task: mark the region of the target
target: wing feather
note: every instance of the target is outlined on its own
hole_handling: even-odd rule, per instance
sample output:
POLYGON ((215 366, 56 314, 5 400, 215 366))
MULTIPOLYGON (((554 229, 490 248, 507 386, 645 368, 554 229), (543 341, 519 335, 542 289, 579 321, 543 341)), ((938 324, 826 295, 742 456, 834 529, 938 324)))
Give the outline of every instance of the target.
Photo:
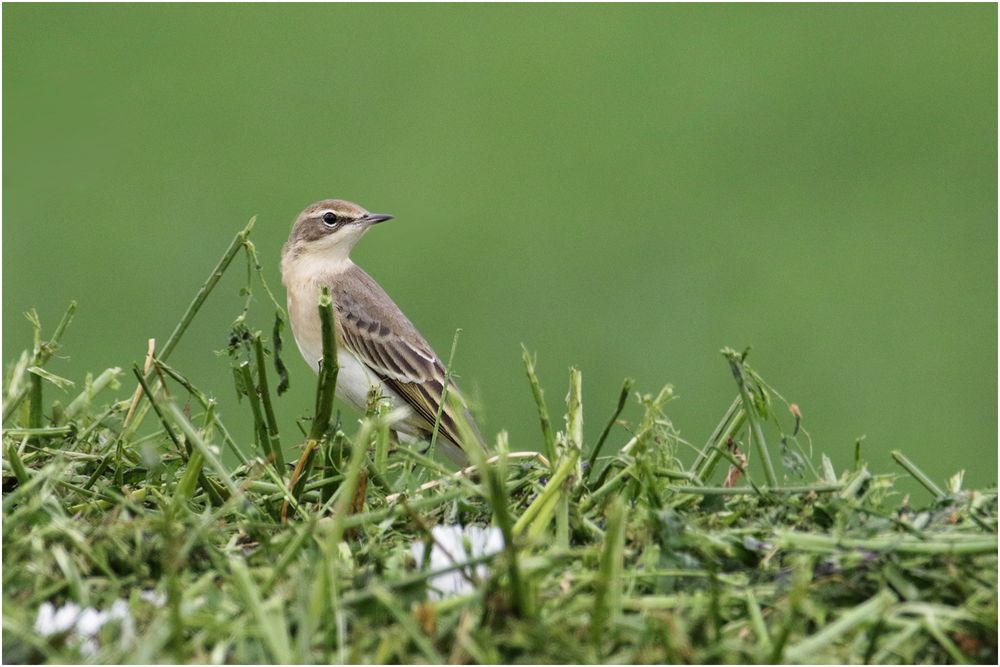
MULTIPOLYGON (((419 426, 429 434, 433 428, 447 381, 446 370, 432 348, 378 284, 359 267, 352 266, 342 278, 331 284, 337 309, 336 324, 342 343, 387 384, 411 407, 423 423, 419 426)), ((457 420, 461 419, 478 441, 473 446, 483 446, 482 439, 460 392, 452 380, 448 389, 449 398, 441 412, 440 435, 457 446, 462 442, 461 429, 457 420)))

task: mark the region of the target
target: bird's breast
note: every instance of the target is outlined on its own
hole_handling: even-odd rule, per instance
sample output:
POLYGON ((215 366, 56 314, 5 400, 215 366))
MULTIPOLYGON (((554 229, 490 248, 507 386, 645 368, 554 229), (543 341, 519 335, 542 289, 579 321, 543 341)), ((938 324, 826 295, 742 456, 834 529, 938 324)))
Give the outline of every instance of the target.
POLYGON ((349 260, 342 262, 307 253, 299 255, 290 254, 283 258, 281 267, 282 279, 286 289, 288 314, 293 334, 300 351, 308 364, 316 371, 322 356, 322 344, 321 325, 318 310, 318 303, 321 285, 331 285, 348 267, 349 260))
MULTIPOLYGON (((326 272, 321 279, 309 276, 307 271, 295 270, 302 267, 283 267, 283 281, 286 287, 288 315, 294 339, 304 359, 314 371, 318 371, 323 351, 320 319, 318 309, 318 301, 321 284, 330 284, 335 277, 326 272)), ((341 342, 338 337, 337 344, 337 360, 339 369, 336 387, 337 397, 363 413, 367 407, 369 390, 373 385, 379 388, 383 397, 391 402, 391 408, 404 408, 408 415, 393 427, 405 433, 417 434, 418 430, 410 426, 409 422, 413 421, 414 413, 407 403, 341 342)))
POLYGON ((287 297, 287 307, 290 323, 295 341, 305 361, 311 366, 314 371, 318 371, 320 361, 322 357, 322 343, 321 324, 318 312, 318 285, 306 283, 301 284, 291 283, 286 283, 287 297))

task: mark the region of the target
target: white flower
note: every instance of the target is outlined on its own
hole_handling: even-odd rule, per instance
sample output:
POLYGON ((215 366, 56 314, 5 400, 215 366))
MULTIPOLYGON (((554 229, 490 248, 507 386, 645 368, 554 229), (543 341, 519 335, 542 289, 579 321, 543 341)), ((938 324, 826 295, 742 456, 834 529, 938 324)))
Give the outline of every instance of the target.
POLYGON ((140 592, 140 598, 159 608, 164 606, 167 600, 165 594, 154 589, 146 589, 140 592))
MULTIPOLYGON (((477 526, 439 525, 433 527, 431 532, 434 542, 430 550, 429 570, 434 571, 466 563, 469 559, 496 554, 503 549, 503 538, 499 529, 492 527, 483 528, 477 526)), ((468 578, 471 570, 476 578, 481 579, 489 575, 489 570, 486 565, 481 564, 464 570, 455 570, 432 577, 429 582, 429 598, 439 599, 467 592, 473 589, 473 585, 468 578)), ((410 546, 419 568, 423 566, 426 556, 424 543, 416 543, 410 546)))
POLYGON ((41 636, 48 636, 68 631, 74 626, 80 613, 80 608, 75 604, 71 602, 57 610, 50 602, 45 602, 40 606, 34 628, 41 636))
POLYGON ((72 602, 67 603, 57 610, 49 601, 41 605, 33 628, 42 636, 49 636, 70 632, 70 636, 78 645, 82 653, 90 656, 100 648, 95 636, 108 621, 121 621, 127 626, 131 626, 131 619, 128 604, 125 600, 116 600, 108 611, 99 610, 92 607, 82 608, 72 602))
POLYGON ((81 635, 91 637, 97 634, 100 629, 108 620, 108 613, 104 612, 88 607, 81 613, 76 622, 76 632, 81 635))

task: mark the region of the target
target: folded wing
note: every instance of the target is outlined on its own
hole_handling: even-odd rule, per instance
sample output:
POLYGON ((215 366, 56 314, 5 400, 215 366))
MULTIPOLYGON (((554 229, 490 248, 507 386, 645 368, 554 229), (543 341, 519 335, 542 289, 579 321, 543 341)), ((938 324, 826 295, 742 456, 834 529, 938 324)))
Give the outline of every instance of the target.
MULTIPOLYGON (((434 426, 442 401, 447 380, 446 370, 432 348, 379 285, 359 267, 354 266, 339 280, 331 285, 337 307, 336 323, 342 342, 407 403, 423 422, 420 427, 429 436, 434 426)), ((482 438, 456 385, 452 381, 448 388, 448 398, 440 416, 439 435, 460 448, 464 445, 483 448, 482 438), (477 441, 473 443, 463 442, 460 420, 477 441)))

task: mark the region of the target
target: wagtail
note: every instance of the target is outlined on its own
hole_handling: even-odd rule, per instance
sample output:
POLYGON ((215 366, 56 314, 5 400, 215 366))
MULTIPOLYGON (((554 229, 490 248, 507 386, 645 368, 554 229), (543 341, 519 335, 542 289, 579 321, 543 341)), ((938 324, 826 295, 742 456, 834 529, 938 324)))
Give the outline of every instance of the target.
POLYGON ((335 395, 361 411, 366 410, 370 388, 374 386, 393 408, 402 408, 403 417, 390 426, 406 440, 429 440, 437 420, 439 430, 437 442, 450 459, 462 466, 468 461, 466 452, 470 446, 485 451, 481 435, 456 384, 448 381, 446 369, 437 354, 381 286, 348 256, 355 245, 372 226, 391 219, 391 215, 372 213, 352 202, 332 199, 313 203, 298 215, 282 251, 281 270, 287 293, 288 313, 294 338, 306 362, 317 372, 322 358, 322 342, 318 303, 321 286, 328 286, 335 308, 335 332, 339 370, 335 395), (441 410, 444 393, 448 395, 441 410))

